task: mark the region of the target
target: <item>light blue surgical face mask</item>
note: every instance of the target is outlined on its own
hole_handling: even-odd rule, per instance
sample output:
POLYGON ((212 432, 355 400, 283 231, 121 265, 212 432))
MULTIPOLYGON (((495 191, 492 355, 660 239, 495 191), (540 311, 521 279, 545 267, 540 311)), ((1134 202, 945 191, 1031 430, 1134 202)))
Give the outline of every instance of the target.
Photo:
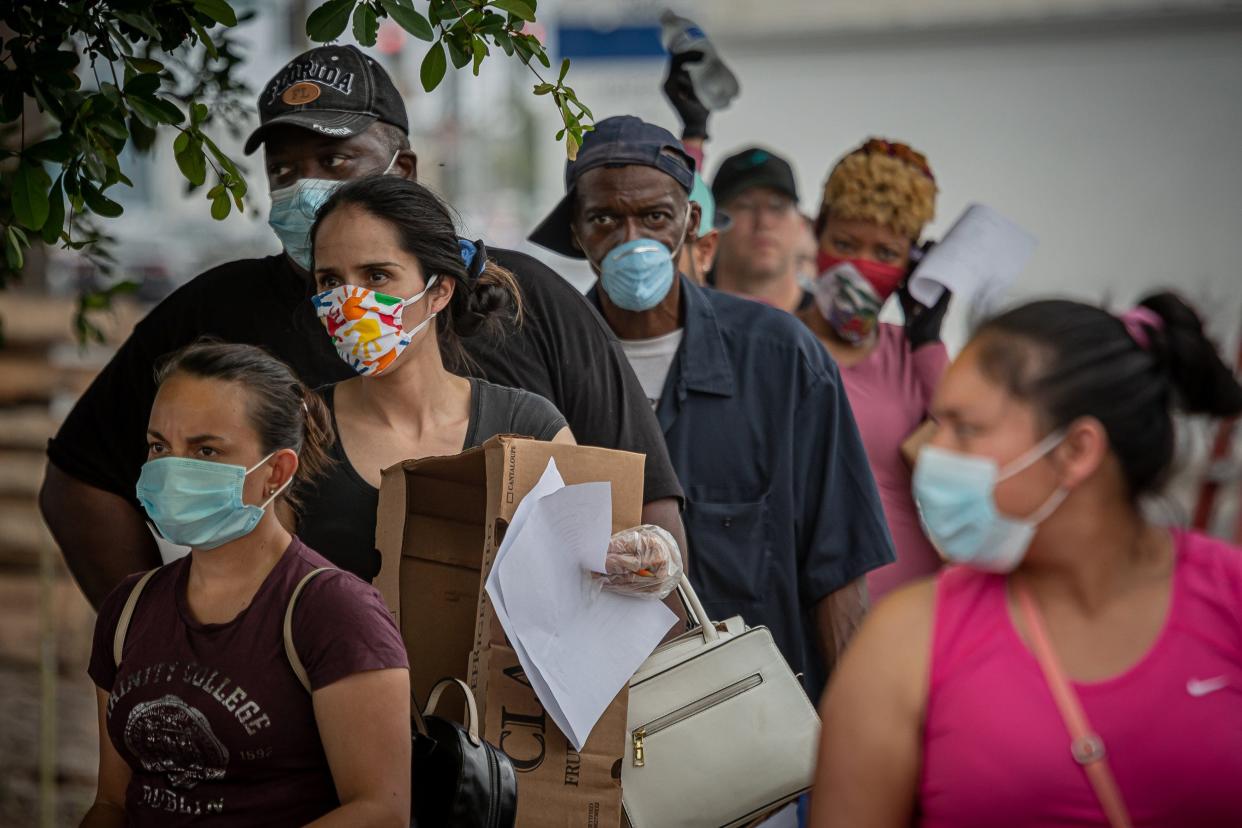
MULTIPOLYGON (((612 249, 596 267, 599 273, 600 286, 614 304, 623 309, 638 312, 650 310, 660 303, 668 293, 676 274, 675 259, 678 251, 671 251, 660 242, 652 239, 641 238, 626 242, 612 249)), ((693 205, 688 205, 685 221, 689 221, 693 205)), ((678 237, 685 239, 685 226, 678 237)))
POLYGON ((645 311, 655 307, 663 300, 671 287, 675 272, 672 254, 667 247, 658 241, 650 239, 636 239, 617 246, 605 256, 600 265, 600 285, 611 301, 619 307, 632 311, 645 311))
POLYGON ((243 484, 247 475, 262 466, 273 456, 275 451, 249 469, 241 466, 180 457, 161 457, 148 461, 142 468, 136 489, 138 499, 163 537, 175 544, 203 550, 210 550, 242 537, 254 530, 270 504, 291 482, 292 478, 260 506, 245 504, 242 499, 243 484))
POLYGON ((309 271, 312 263, 310 232, 318 210, 328 198, 343 182, 323 179, 300 179, 292 185, 272 192, 268 223, 280 240, 287 255, 302 269, 309 271))
MULTIPOLYGON (((285 251, 300 268, 309 271, 312 263, 310 232, 318 211, 335 190, 345 182, 337 180, 303 178, 288 186, 271 192, 271 203, 268 222, 282 244, 285 251)), ((397 151, 381 175, 391 171, 400 151, 397 151)))
POLYGON ((913 477, 913 493, 924 529, 932 543, 947 561, 990 572, 1005 573, 1012 571, 1021 563, 1039 525, 1061 505, 1069 491, 1059 487, 1032 515, 1023 518, 1006 517, 998 511, 994 497, 996 484, 1026 469, 1053 450, 1065 437, 1060 431, 1050 435, 1030 450, 1001 469, 994 460, 960 453, 929 445, 920 451, 913 477))

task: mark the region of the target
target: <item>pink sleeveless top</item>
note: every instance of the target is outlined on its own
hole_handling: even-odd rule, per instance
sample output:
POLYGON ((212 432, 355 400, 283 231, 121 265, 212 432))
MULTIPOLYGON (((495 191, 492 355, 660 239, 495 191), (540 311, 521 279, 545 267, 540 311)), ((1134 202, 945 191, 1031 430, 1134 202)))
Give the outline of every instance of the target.
MULTIPOLYGON (((1070 755, 1069 737, 1036 661, 1019 636, 1006 609, 1006 578, 955 567, 939 575, 917 825, 927 828, 1108 826, 1088 779, 1070 755)), ((1074 685, 1089 721, 1104 741, 1109 763, 1135 826, 1242 827, 1242 551, 1198 534, 1174 532, 1176 554, 1172 598, 1165 626, 1150 651, 1130 670, 1102 682, 1074 685)))

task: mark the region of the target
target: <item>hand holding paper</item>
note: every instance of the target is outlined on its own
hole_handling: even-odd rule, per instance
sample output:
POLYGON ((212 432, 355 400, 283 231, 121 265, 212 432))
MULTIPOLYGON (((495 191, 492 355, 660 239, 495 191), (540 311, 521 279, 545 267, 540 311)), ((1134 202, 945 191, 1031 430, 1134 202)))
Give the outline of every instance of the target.
POLYGON ((611 526, 611 490, 606 482, 565 486, 552 460, 543 476, 518 507, 485 585, 502 625, 536 694, 551 717, 579 751, 601 715, 674 623, 676 616, 660 603, 592 588, 592 573, 604 573, 611 526))
POLYGON ((935 306, 946 288, 958 296, 971 297, 975 305, 987 308, 993 306, 1027 265, 1034 253, 1038 241, 1033 235, 992 208, 981 204, 971 204, 940 242, 927 253, 910 278, 909 291, 913 298, 929 308, 935 306))

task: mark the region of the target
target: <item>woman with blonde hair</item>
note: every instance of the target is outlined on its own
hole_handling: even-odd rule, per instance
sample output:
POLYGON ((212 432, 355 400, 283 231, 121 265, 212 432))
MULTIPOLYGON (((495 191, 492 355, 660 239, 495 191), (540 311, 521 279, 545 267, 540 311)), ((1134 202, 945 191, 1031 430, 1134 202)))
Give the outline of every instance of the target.
POLYGON ((908 275, 922 250, 918 243, 925 227, 933 218, 937 185, 924 157, 904 144, 873 138, 837 162, 827 180, 815 228, 819 249, 813 304, 798 312, 799 318, 816 334, 837 363, 870 461, 896 551, 897 562, 868 573, 868 587, 873 599, 904 582, 935 572, 940 559, 921 530, 909 489, 913 453, 926 433, 927 407, 949 359, 938 333, 949 301, 947 293, 935 308, 925 308, 913 300, 906 289, 908 275), (896 293, 906 314, 905 327, 878 322, 881 307, 896 293))

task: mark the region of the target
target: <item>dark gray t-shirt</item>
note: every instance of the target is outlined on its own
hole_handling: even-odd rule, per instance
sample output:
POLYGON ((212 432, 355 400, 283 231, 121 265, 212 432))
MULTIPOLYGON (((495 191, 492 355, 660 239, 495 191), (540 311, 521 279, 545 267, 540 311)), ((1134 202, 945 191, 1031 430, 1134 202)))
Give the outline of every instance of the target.
MULTIPOLYGON (((334 407, 334 386, 325 386, 319 392, 333 414, 333 425, 338 437, 329 451, 334 463, 318 482, 302 494, 303 506, 297 534, 311 548, 339 567, 370 581, 379 573, 380 557, 375 547, 375 530, 379 491, 360 476, 347 457, 340 439, 334 407)), ((550 441, 566 424, 566 420, 553 404, 543 397, 524 390, 498 385, 471 377, 471 411, 462 450, 478 446, 497 434, 515 434, 550 441)))

